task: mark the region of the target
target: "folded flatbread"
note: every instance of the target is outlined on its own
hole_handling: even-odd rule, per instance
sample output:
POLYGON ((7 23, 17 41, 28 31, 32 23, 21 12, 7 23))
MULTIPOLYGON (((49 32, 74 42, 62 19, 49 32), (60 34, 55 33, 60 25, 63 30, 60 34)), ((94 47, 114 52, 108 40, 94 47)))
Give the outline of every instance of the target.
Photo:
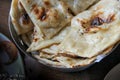
POLYGON ((69 23, 72 17, 72 15, 68 12, 67 7, 62 1, 56 0, 20 0, 23 5, 25 9, 29 15, 34 24, 39 30, 40 33, 42 38, 45 39, 49 39, 55 35, 57 33, 64 27, 69 23))
POLYGON ((120 41, 120 14, 119 9, 120 11, 120 4, 119 0, 13 0, 12 3, 10 13, 11 19, 16 31, 18 35, 20 35, 24 43, 29 47, 27 51, 29 52, 33 52, 32 55, 40 61, 41 63, 54 66, 54 67, 67 68, 71 68, 84 66, 88 65, 97 60, 99 61, 99 57, 97 56, 101 55, 103 56, 105 55, 112 50, 113 46, 120 41), (36 51, 40 53, 38 54, 34 54, 34 52, 32 51, 36 51), (95 5, 91 7, 94 3, 95 5), (85 11, 84 11, 85 9, 89 9, 85 11), (70 24, 71 21, 71 26, 70 24))
POLYGON ((70 11, 75 15, 76 15, 81 12, 87 9, 93 5, 94 4, 98 2, 100 0, 60 0, 66 3, 69 7, 70 11))
POLYGON ((74 55, 82 57, 86 57, 90 58, 95 56, 99 54, 104 50, 110 46, 114 44, 120 40, 120 6, 120 2, 117 0, 102 0, 94 6, 89 10, 83 12, 79 14, 75 17, 72 19, 71 26, 72 27, 70 32, 64 40, 59 46, 59 53, 65 53, 70 55, 74 55), (106 4, 108 5, 105 5, 106 4))
MULTIPOLYGON (((49 52, 45 51, 47 52, 42 51, 44 52, 40 52, 40 55, 35 55, 35 57, 39 60, 41 60, 45 62, 43 63, 50 64, 53 66, 55 66, 65 68, 71 68, 80 67, 88 65, 93 62, 96 61, 102 60, 100 59, 104 57, 101 56, 104 56, 110 52, 113 48, 115 45, 113 45, 111 46, 102 52, 101 51, 101 55, 90 58, 86 58, 76 57, 71 57, 68 55, 58 55, 52 52, 51 53, 48 51, 49 52)), ((56 47, 54 47, 58 45, 52 45, 54 46, 50 46, 54 48, 51 49, 56 50, 56 47)))
POLYGON ((19 1, 20 0, 12 0, 12 2, 10 12, 11 20, 16 31, 18 35, 20 35, 30 31, 31 30, 32 30, 34 25, 33 24, 26 12, 22 5, 19 1))
POLYGON ((38 50, 45 47, 50 45, 54 43, 59 43, 56 41, 50 40, 55 36, 65 27, 66 27, 66 25, 70 23, 72 16, 72 14, 67 10, 67 6, 62 1, 56 0, 30 0, 28 1, 24 0, 20 0, 23 5, 25 9, 29 15, 35 26, 35 29, 34 34, 37 34, 34 37, 33 41, 31 45, 27 51, 33 51, 38 50))
MULTIPOLYGON (((71 27, 69 26, 67 26, 67 27, 63 29, 55 36, 51 39, 41 41, 35 42, 34 40, 30 46, 27 51, 29 52, 33 51, 37 51, 48 47, 54 44, 58 44, 63 41, 66 36, 69 32, 71 27)), ((38 35, 33 36, 37 38, 36 39, 40 36, 38 35)), ((37 32, 36 34, 38 34, 37 32)))
POLYGON ((24 0, 20 0, 24 7, 27 12, 28 13, 36 28, 36 31, 33 33, 37 33, 31 45, 27 51, 29 52, 38 50, 43 48, 49 46, 54 43, 58 43, 58 41, 54 41, 52 40, 54 36, 56 36, 65 26, 66 28, 66 25, 70 23, 71 19, 73 16, 73 14, 71 13, 78 14, 76 13, 86 9, 87 7, 91 5, 95 2, 97 1, 95 0, 90 1, 88 0, 84 1, 85 6, 83 9, 83 5, 80 6, 81 3, 82 5, 82 0, 78 1, 71 0, 73 1, 62 0, 33 0, 26 1, 24 0), (73 2, 74 4, 75 5, 70 4, 73 2), (74 9, 72 7, 73 5, 74 9), (71 11, 74 10, 76 11, 71 11), (79 7, 78 5, 79 3, 79 7), (78 10, 75 10, 76 9, 78 10))

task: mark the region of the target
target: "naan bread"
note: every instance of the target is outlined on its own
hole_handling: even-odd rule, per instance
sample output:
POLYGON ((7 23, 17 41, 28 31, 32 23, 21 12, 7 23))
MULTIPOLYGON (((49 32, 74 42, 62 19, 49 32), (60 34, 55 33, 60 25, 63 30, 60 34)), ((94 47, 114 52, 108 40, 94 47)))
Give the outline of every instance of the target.
POLYGON ((19 1, 20 0, 12 0, 12 2, 10 12, 11 20, 16 31, 18 35, 24 34, 24 33, 28 32, 33 29, 33 25, 34 26, 32 22, 24 9, 22 5, 19 1))
POLYGON ((60 43, 57 41, 52 39, 57 35, 58 35, 60 31, 70 23, 72 16, 72 15, 73 14, 69 13, 68 8, 62 1, 56 0, 31 0, 27 1, 23 0, 20 0, 23 5, 25 9, 29 15, 34 24, 36 29, 35 29, 34 33, 36 34, 34 37, 33 41, 31 45, 27 51, 29 52, 38 50, 48 46, 54 43, 60 43))
POLYGON ((120 11, 119 13, 120 7, 120 2, 117 0, 84 0, 86 1, 80 0, 23 0, 17 1, 19 0, 13 0, 12 3, 10 13, 12 21, 13 24, 18 35, 21 35, 21 37, 24 43, 29 46, 28 50, 26 51, 30 52, 34 51, 38 51, 40 52, 39 56, 38 54, 34 54, 32 55, 40 61, 38 62, 40 62, 47 65, 51 65, 55 67, 64 68, 69 68, 80 67, 88 65, 97 60, 101 59, 99 55, 105 55, 112 50, 113 46, 120 40, 120 11), (92 4, 97 3, 96 5, 85 11, 79 14, 78 13, 84 10, 89 8, 92 4), (71 20, 71 26, 67 26, 70 22, 71 20), (71 18, 75 15, 78 15, 73 18, 74 19, 71 18), (33 30, 34 27, 34 32, 33 30))
MULTIPOLYGON (((69 68, 80 67, 88 65, 95 61, 98 61, 99 62, 103 57, 104 56, 111 51, 114 46, 113 45, 109 47, 109 48, 102 52, 101 53, 99 56, 95 56, 91 58, 72 58, 68 56, 69 57, 65 56, 58 56, 53 59, 55 60, 66 66, 66 68, 69 68)), ((50 57, 50 56, 49 55, 49 57, 50 57)))
POLYGON ((55 35, 64 27, 71 21, 72 15, 68 12, 67 8, 69 8, 65 5, 66 4, 58 0, 20 0, 23 5, 25 9, 29 15, 31 19, 37 28, 37 29, 41 29, 39 31, 41 32, 39 33, 43 35, 40 36, 44 39, 49 39, 55 35))
POLYGON ((49 64, 49 62, 53 64, 52 65, 56 66, 55 65, 58 67, 56 64, 56 62, 62 65, 61 66, 61 67, 70 68, 79 67, 88 65, 93 62, 96 61, 102 60, 100 59, 104 57, 101 56, 104 56, 108 54, 114 47, 115 46, 120 42, 118 41, 117 43, 109 47, 105 50, 102 52, 101 52, 99 56, 97 56, 90 58, 83 58, 76 56, 76 57, 64 54, 60 55, 62 54, 57 54, 58 52, 57 53, 58 49, 58 47, 59 43, 58 45, 56 44, 53 45, 48 48, 43 49, 40 51, 40 55, 36 55, 36 58, 41 60, 41 59, 45 62, 43 63, 49 64))
POLYGON ((74 15, 76 15, 81 12, 87 9, 92 5, 98 2, 100 0, 61 0, 64 2, 68 5, 70 10, 71 10, 74 15))
POLYGON ((49 60, 45 58, 41 58, 37 55, 32 55, 37 59, 38 59, 39 62, 45 64, 45 65, 54 67, 61 68, 66 68, 66 66, 56 61, 49 60))
POLYGON ((65 56, 60 56, 54 57, 56 56, 45 53, 41 53, 43 52, 39 53, 42 55, 40 56, 36 55, 32 55, 40 61, 40 62, 44 62, 44 64, 49 65, 47 64, 54 66, 54 67, 63 68, 72 68, 80 66, 78 67, 80 67, 88 65, 93 62, 96 58, 96 57, 91 58, 89 59, 77 58, 73 58, 65 56))
POLYGON ((65 53, 70 55, 74 55, 82 57, 86 57, 90 58, 95 56, 99 54, 104 50, 110 46, 114 44, 118 41, 120 40, 120 7, 120 2, 117 0, 101 0, 99 3, 94 6, 89 10, 83 12, 79 14, 75 17, 72 19, 71 26, 72 27, 70 32, 64 40, 59 46, 59 53, 65 53), (108 5, 105 5, 106 4, 108 5))
POLYGON ((66 66, 66 68, 72 68, 80 66, 78 67, 80 67, 88 65, 93 62, 96 58, 96 57, 91 58, 89 59, 85 59, 73 58, 61 56, 60 57, 56 57, 56 61, 57 60, 62 64, 66 66))
MULTIPOLYGON (((60 31, 64 27, 69 23, 70 23, 71 19, 73 15, 72 14, 69 10, 70 5, 68 1, 60 0, 62 1, 56 0, 38 0, 40 1, 36 0, 31 0, 27 1, 23 0, 20 0, 26 10, 33 22, 35 26, 36 30, 33 32, 37 35, 34 36, 34 39, 32 43, 28 49, 27 51, 29 52, 39 50, 43 48, 51 45, 55 43, 59 43, 59 42, 55 40, 55 41, 53 40, 54 36, 57 36, 60 31)), ((95 2, 95 0, 92 0, 90 4, 88 4, 85 0, 86 7, 91 5, 91 4, 95 2)), ((78 3, 78 4, 82 2, 77 1, 78 3)), ((79 7, 78 11, 80 9, 79 7)))
MULTIPOLYGON (((27 51, 29 52, 33 51, 37 51, 45 48, 50 46, 54 44, 58 44, 63 41, 65 37, 69 32, 71 27, 69 26, 67 26, 67 27, 63 29, 55 36, 51 39, 41 41, 35 42, 34 40, 30 46, 27 51)), ((34 36, 36 39, 40 36, 36 35, 37 34, 39 33, 35 33, 34 36)))
MULTIPOLYGON (((104 56, 112 50, 115 45, 110 46, 108 49, 107 49, 100 53, 102 54, 100 56, 96 56, 91 58, 83 58, 75 57, 71 57, 67 55, 58 55, 54 53, 44 52, 40 52, 40 57, 39 55, 35 55, 35 57, 39 60, 41 60, 45 62, 43 63, 50 64, 51 64, 55 66, 59 67, 58 65, 58 64, 61 65, 60 67, 65 68, 71 68, 80 67, 88 65, 93 62, 97 60, 97 61, 101 60, 102 56, 104 56)), ((54 49, 53 48, 56 48, 57 45, 53 45, 53 46, 54 47, 51 49, 55 50, 57 49, 54 49)))

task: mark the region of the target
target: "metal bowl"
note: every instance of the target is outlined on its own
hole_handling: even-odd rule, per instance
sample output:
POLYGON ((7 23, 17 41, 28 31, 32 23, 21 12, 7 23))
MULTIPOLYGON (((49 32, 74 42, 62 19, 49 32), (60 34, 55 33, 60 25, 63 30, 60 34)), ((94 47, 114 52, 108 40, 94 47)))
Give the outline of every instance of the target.
POLYGON ((36 61, 40 62, 40 63, 53 69, 58 70, 64 72, 75 72, 79 71, 84 70, 87 68, 88 68, 94 64, 99 62, 107 56, 112 53, 113 49, 114 51, 115 49, 118 45, 118 43, 116 44, 115 45, 112 49, 111 51, 110 51, 105 55, 102 54, 97 56, 95 62, 94 60, 91 64, 84 66, 72 68, 63 68, 54 66, 47 63, 41 60, 39 60, 34 57, 30 54, 27 53, 26 50, 28 47, 27 47, 25 43, 24 45, 24 43, 20 37, 21 36, 18 36, 11 21, 10 15, 8 21, 8 22, 10 33, 12 37, 12 38, 19 49, 27 56, 29 56, 35 59, 36 59, 36 61))

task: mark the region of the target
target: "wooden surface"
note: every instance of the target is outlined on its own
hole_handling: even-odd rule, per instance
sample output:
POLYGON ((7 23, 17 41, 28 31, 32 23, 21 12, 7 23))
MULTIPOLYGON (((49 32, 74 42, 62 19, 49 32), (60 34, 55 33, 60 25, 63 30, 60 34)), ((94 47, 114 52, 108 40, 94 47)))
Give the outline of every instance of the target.
MULTIPOLYGON (((120 62, 120 46, 119 46, 115 49, 116 50, 112 52, 112 54, 107 57, 99 63, 97 63, 89 68, 85 70, 77 72, 71 73, 66 73, 54 70, 40 64, 36 61, 30 57, 28 56, 24 56, 23 59, 25 64, 26 78, 29 80, 41 80, 39 79, 44 80, 103 80, 105 76, 109 71, 111 69, 117 64, 120 62)), ((12 0, 1 0, 0 3, 0 32, 4 34, 10 38, 11 39, 8 27, 8 20, 9 12, 11 1, 12 0)), ((21 55, 24 55, 22 52, 21 55)))

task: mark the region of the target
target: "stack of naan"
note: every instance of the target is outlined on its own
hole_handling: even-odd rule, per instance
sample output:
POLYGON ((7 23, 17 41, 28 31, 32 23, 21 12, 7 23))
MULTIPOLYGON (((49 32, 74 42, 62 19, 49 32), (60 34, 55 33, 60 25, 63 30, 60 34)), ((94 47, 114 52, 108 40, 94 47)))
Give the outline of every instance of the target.
POLYGON ((120 41, 120 1, 118 0, 12 0, 12 3, 10 13, 11 19, 15 29, 17 33, 28 47, 27 52, 37 52, 40 54, 33 54, 33 56, 39 60, 41 62, 45 64, 49 64, 53 66, 65 68, 70 68, 84 66, 91 64, 92 62, 96 60, 98 55, 105 55, 109 52, 110 52, 114 45, 120 41))

